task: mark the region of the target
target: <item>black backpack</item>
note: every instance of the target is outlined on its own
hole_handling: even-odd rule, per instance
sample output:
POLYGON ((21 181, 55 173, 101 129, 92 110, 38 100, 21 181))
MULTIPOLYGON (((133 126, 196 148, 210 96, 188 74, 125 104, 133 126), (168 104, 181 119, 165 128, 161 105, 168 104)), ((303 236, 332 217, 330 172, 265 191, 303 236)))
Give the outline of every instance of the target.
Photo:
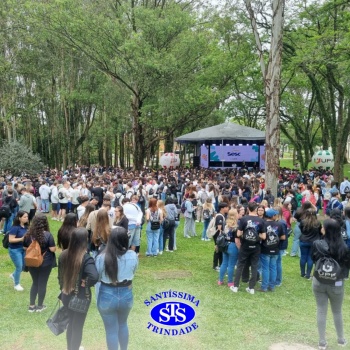
POLYGON ((323 255, 316 261, 314 271, 314 276, 319 282, 327 284, 333 284, 337 281, 341 279, 341 268, 337 261, 325 252, 329 251, 329 248, 327 242, 323 240, 319 240, 314 242, 314 248, 319 246, 322 249, 316 249, 323 255))
POLYGON ((209 209, 205 209, 204 211, 203 209, 203 219, 206 220, 210 219, 210 211, 209 209))
POLYGON ((298 207, 296 198, 294 197, 292 197, 291 200, 291 207, 292 211, 296 211, 298 207))
POLYGON ((260 240, 260 238, 255 226, 254 226, 248 222, 248 226, 244 229, 242 237, 243 240, 251 244, 257 244, 260 240))
POLYGON ((4 203, 0 208, 0 218, 4 218, 6 219, 10 218, 11 214, 11 210, 9 204, 4 203))
POLYGON ((218 248, 219 252, 226 252, 229 244, 228 238, 229 239, 228 235, 222 231, 221 231, 217 238, 216 239, 216 245, 218 248))
POLYGON ((343 239, 343 240, 347 240, 348 238, 348 236, 345 224, 343 226, 342 224, 341 231, 341 235, 343 239))

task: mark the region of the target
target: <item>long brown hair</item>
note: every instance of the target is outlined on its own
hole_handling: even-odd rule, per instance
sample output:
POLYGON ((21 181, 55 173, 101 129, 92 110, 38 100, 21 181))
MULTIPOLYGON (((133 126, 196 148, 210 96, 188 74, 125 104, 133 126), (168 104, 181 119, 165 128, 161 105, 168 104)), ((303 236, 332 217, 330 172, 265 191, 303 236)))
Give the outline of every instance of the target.
POLYGON ((39 214, 35 216, 34 217, 30 227, 26 235, 38 241, 41 247, 44 245, 45 241, 44 232, 49 232, 49 224, 47 218, 44 214, 39 214))
POLYGON ((102 243, 100 242, 107 243, 108 237, 110 233, 110 227, 108 214, 106 210, 102 209, 98 211, 96 219, 96 227, 92 235, 92 243, 96 246, 98 246, 102 243))
POLYGON ((95 210, 95 207, 91 204, 87 204, 89 205, 86 205, 84 214, 81 217, 78 222, 78 227, 83 227, 85 228, 87 224, 87 219, 88 221, 89 214, 95 210))
POLYGON ((81 267, 82 266, 83 258, 86 252, 88 240, 88 231, 84 228, 75 228, 72 232, 68 248, 61 253, 59 261, 59 281, 62 286, 62 290, 65 294, 69 294, 74 290, 81 267))
POLYGON ((155 198, 151 198, 149 201, 149 207, 150 211, 154 211, 153 212, 157 211, 158 207, 157 209, 157 199, 155 198))

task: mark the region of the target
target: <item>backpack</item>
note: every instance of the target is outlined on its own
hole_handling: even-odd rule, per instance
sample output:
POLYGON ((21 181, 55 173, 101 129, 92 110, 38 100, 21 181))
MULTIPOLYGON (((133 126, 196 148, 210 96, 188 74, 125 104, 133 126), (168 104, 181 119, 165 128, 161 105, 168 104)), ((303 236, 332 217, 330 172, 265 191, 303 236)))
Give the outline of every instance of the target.
POLYGON ((59 191, 58 193, 58 197, 60 201, 61 200, 64 199, 64 195, 63 192, 59 191))
POLYGON ((349 186, 346 186, 344 189, 344 193, 346 193, 350 192, 350 190, 349 186))
POLYGON ((204 211, 203 209, 203 219, 206 220, 210 219, 210 211, 209 209, 205 209, 204 211))
POLYGON ((150 218, 151 226, 151 230, 158 230, 160 229, 160 225, 159 214, 158 209, 157 211, 152 213, 150 210, 150 218))
POLYGON ((341 230, 341 235, 343 239, 343 240, 347 240, 348 238, 347 230, 346 225, 342 225, 341 230))
POLYGON ((269 224, 267 227, 266 237, 266 241, 265 239, 264 244, 271 252, 271 250, 275 250, 279 245, 280 240, 279 237, 274 230, 269 224))
POLYGON ((298 210, 297 209, 298 206, 296 198, 294 196, 292 197, 291 198, 291 203, 292 209, 291 207, 292 211, 298 210))
POLYGON ((3 247, 6 249, 10 248, 9 247, 9 232, 10 231, 6 232, 3 238, 2 243, 3 247))
POLYGON ((222 194, 222 196, 224 196, 228 198, 229 199, 231 199, 232 194, 231 193, 228 189, 223 189, 222 194))
POLYGON ((331 192, 330 191, 326 191, 324 195, 324 200, 330 200, 331 198, 331 192))
POLYGON ((248 226, 244 229, 242 237, 243 240, 247 242, 255 245, 255 244, 260 242, 260 238, 258 233, 254 225, 252 225, 252 223, 248 221, 248 226))
POLYGON ((216 240, 216 245, 218 248, 219 252, 226 252, 229 244, 228 238, 229 238, 227 234, 222 231, 218 236, 216 240))
POLYGON ((181 205, 181 212, 184 213, 185 213, 186 209, 186 200, 184 200, 181 205))
POLYGON ((115 208, 119 206, 121 206, 122 202, 122 201, 124 197, 122 194, 119 196, 118 197, 118 192, 116 196, 115 195, 114 206, 115 208))
POLYGON ((336 200, 335 198, 334 200, 330 200, 327 205, 326 210, 326 215, 330 216, 330 213, 333 208, 334 204, 336 200))
POLYGON ((145 199, 143 195, 140 195, 139 199, 139 203, 141 203, 145 202, 145 199))
POLYGON ((221 215, 223 214, 218 214, 212 218, 208 226, 207 231, 206 233, 208 238, 212 238, 216 233, 217 231, 216 226, 215 224, 217 215, 221 215))
POLYGON ((6 219, 10 218, 11 214, 11 210, 9 204, 3 204, 0 208, 0 218, 6 218, 6 219))
POLYGON ((149 196, 151 196, 155 193, 154 192, 153 188, 151 188, 148 193, 149 193, 149 196))
POLYGON ((42 265, 45 253, 43 256, 41 253, 41 248, 39 242, 36 240, 32 240, 31 244, 28 247, 26 251, 24 261, 25 259, 25 265, 28 267, 39 267, 42 265))

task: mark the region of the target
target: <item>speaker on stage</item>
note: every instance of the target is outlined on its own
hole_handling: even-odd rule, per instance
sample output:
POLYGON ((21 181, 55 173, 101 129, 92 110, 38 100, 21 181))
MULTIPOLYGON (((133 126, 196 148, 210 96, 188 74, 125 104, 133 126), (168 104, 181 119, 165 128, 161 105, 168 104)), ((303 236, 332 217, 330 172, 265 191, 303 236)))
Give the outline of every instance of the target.
POLYGON ((200 156, 193 156, 193 166, 194 168, 198 168, 200 165, 200 156))

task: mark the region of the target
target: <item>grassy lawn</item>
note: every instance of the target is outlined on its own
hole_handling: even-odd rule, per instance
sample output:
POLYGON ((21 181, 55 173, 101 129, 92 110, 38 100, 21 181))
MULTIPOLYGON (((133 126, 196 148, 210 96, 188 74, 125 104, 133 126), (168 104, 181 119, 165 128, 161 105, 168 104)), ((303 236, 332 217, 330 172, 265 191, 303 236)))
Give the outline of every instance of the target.
MULTIPOLYGON (((268 293, 251 295, 245 292, 246 284, 241 284, 239 293, 233 294, 227 286, 217 286, 218 273, 212 269, 213 242, 204 242, 198 237, 184 239, 182 222, 177 235, 177 251, 153 258, 144 257, 145 247, 145 234, 143 233, 139 266, 134 283, 134 306, 129 317, 130 342, 129 349, 209 349, 268 349, 270 345, 281 342, 299 343, 316 347, 318 340, 316 322, 316 308, 311 289, 311 282, 299 277, 299 258, 283 257, 284 275, 283 285, 273 293, 268 293), (170 289, 187 292, 200 300, 194 321, 198 324, 198 329, 188 334, 174 337, 154 334, 146 326, 152 320, 149 313, 151 308, 156 302, 147 307, 143 302, 156 293, 170 289)), ((22 293, 14 291, 9 275, 14 270, 6 249, 0 248, 1 315, 0 322, 1 350, 66 349, 65 334, 55 337, 48 329, 45 322, 54 306, 58 294, 57 269, 53 270, 49 282, 45 303, 49 308, 41 313, 28 314, 29 294, 31 280, 28 273, 23 273, 21 284, 26 289, 22 293)), ((89 350, 106 349, 104 328, 95 304, 95 298, 91 305, 85 326, 82 345, 89 350)), ((346 335, 349 339, 350 309, 349 287, 347 285, 343 311, 346 335)), ((329 310, 327 331, 330 348, 335 348, 337 342, 330 310, 329 310)), ((50 221, 51 231, 57 233, 60 223, 50 221)), ((196 223, 197 231, 199 236, 203 225, 196 223)))
MULTIPOLYGON (((289 168, 293 169, 294 168, 293 164, 293 160, 290 158, 284 158, 280 159, 280 166, 283 167, 289 168)), ((344 164, 344 176, 350 176, 350 164, 344 164)), ((309 167, 312 167, 311 163, 309 163, 309 167)))

